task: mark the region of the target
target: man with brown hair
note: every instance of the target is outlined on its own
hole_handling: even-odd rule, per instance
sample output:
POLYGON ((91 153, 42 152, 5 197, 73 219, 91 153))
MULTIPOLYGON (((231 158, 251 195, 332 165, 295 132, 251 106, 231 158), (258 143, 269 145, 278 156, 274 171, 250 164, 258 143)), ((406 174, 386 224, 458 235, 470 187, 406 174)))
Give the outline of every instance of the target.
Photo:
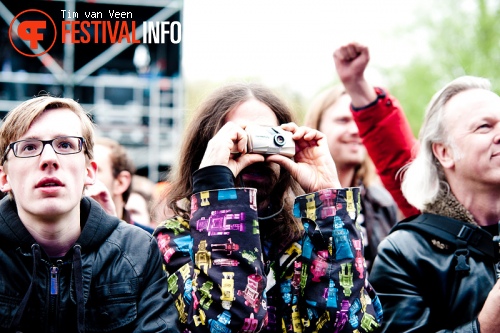
POLYGON ((10 194, 0 202, 0 323, 1 332, 177 332, 172 298, 167 293, 167 277, 163 271, 157 243, 152 236, 105 213, 98 202, 83 196, 85 187, 95 183, 97 166, 93 159, 94 150, 93 126, 87 114, 78 103, 70 99, 41 96, 24 102, 8 113, 0 129, 0 150, 3 154, 0 164, 0 186, 2 191, 10 194))
MULTIPOLYGON (((112 199, 116 209, 116 216, 126 222, 137 226, 151 233, 154 231, 150 226, 138 223, 132 219, 126 207, 131 191, 132 177, 135 172, 135 167, 124 146, 112 139, 104 137, 98 137, 95 142, 95 146, 94 150, 95 160, 98 166, 97 177, 105 186, 110 193, 112 199)), ((95 199, 102 204, 102 197, 91 196, 95 199)))

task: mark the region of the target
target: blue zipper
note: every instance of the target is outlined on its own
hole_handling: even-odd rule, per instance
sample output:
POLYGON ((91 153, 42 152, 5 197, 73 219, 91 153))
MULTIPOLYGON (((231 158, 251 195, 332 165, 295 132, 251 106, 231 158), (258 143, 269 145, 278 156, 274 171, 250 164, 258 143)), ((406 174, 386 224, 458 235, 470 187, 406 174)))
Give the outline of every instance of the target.
POLYGON ((59 267, 55 266, 52 266, 50 269, 50 276, 51 274, 50 281, 50 294, 53 295, 57 295, 59 290, 59 280, 58 282, 59 276, 59 267))

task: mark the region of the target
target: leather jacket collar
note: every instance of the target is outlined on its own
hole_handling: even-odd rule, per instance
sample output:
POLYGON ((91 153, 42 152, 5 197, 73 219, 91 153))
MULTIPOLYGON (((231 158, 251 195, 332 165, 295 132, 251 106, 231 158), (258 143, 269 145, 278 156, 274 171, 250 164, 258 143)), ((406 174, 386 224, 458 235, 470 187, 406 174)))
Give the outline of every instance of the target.
POLYGON ((440 191, 437 198, 433 203, 427 204, 423 210, 423 213, 429 213, 449 217, 457 220, 466 221, 472 224, 477 225, 472 215, 457 199, 450 190, 446 191, 440 191))

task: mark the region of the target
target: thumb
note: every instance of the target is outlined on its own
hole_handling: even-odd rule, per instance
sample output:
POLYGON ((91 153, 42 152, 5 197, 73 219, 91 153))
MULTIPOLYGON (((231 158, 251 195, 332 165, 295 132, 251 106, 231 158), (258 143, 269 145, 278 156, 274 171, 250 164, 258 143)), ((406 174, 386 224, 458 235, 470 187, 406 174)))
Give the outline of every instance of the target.
POLYGON ((278 154, 273 154, 275 155, 270 155, 265 158, 266 162, 273 162, 278 164, 282 167, 289 171, 292 176, 293 176, 293 171, 296 165, 296 164, 291 158, 283 156, 278 154))
POLYGON ((245 168, 250 165, 256 163, 260 162, 264 162, 265 160, 264 156, 263 156, 259 154, 243 154, 236 160, 235 161, 237 166, 237 170, 233 171, 235 177, 245 168))

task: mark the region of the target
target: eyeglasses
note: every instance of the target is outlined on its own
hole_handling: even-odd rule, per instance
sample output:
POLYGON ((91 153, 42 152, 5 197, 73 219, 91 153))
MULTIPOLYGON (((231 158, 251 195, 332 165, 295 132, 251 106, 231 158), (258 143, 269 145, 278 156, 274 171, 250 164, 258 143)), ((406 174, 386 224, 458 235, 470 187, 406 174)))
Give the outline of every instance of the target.
POLYGON ((75 154, 81 152, 85 141, 84 137, 66 136, 62 136, 49 140, 44 140, 32 139, 20 140, 9 144, 2 159, 2 163, 7 159, 7 155, 11 149, 17 158, 28 158, 38 156, 42 154, 44 148, 47 144, 51 145, 55 153, 63 155, 75 154))

